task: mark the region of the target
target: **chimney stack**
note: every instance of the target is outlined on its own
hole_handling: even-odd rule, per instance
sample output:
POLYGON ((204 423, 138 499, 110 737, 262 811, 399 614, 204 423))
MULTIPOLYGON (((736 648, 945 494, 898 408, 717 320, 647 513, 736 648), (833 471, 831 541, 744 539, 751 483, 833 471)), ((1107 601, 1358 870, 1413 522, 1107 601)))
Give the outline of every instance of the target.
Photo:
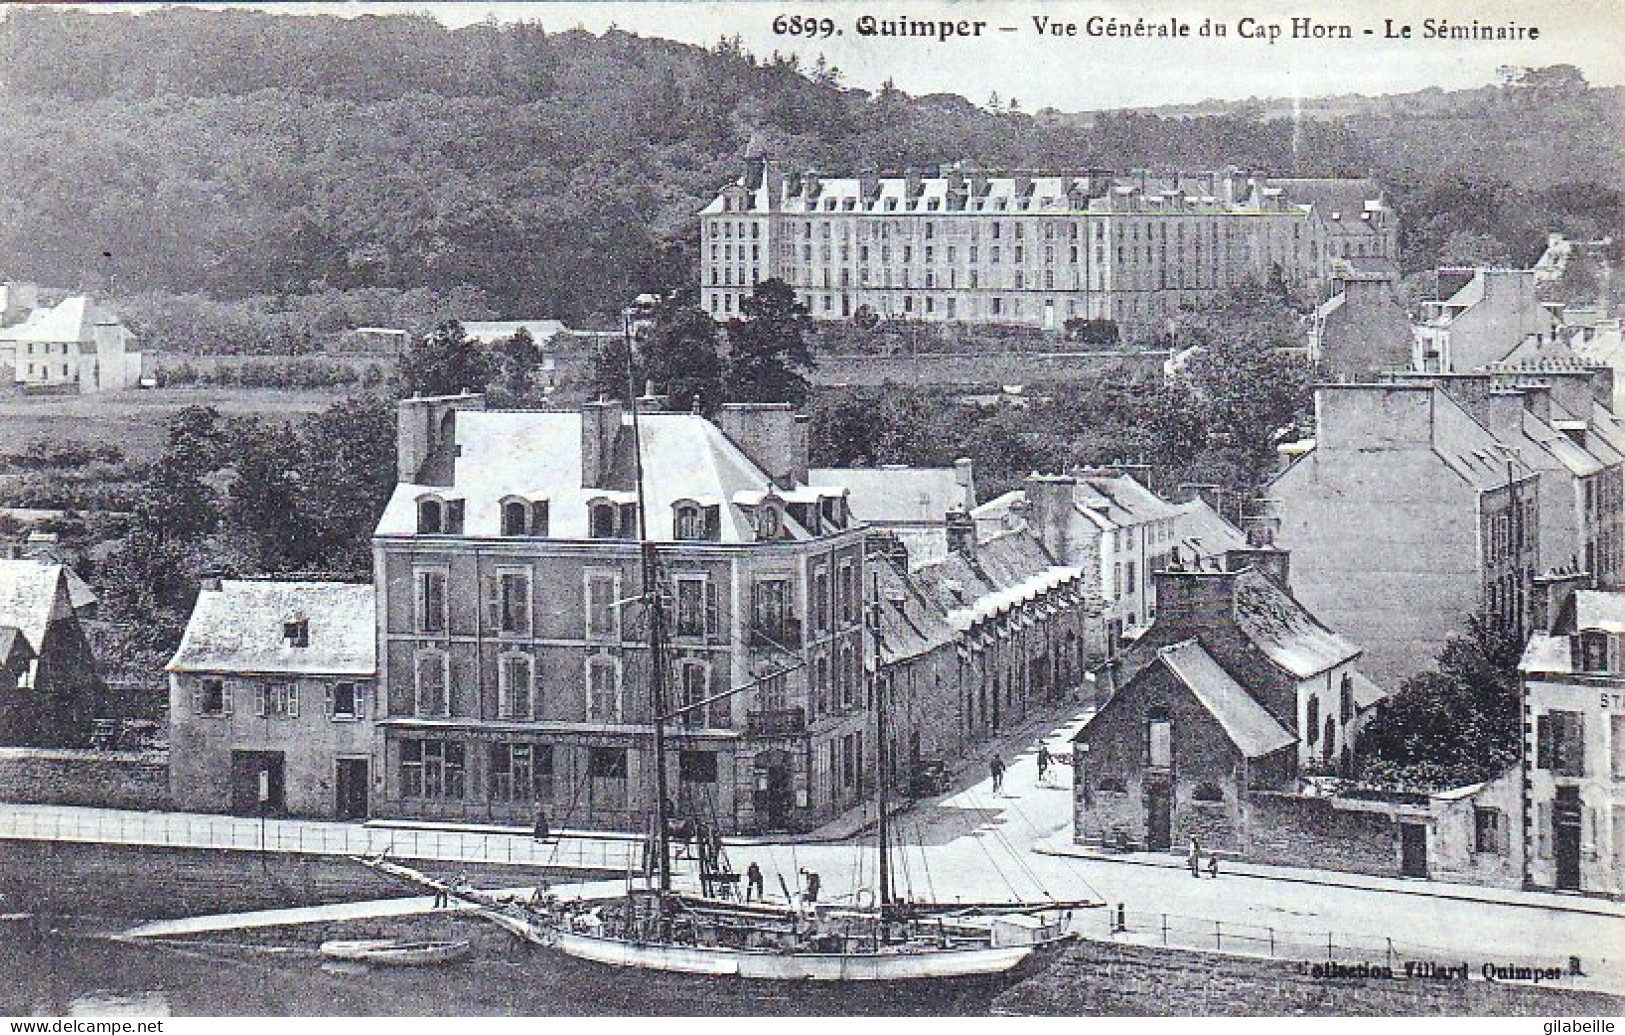
POLYGON ((809 421, 807 415, 795 413, 790 403, 730 403, 722 405, 715 422, 721 431, 780 487, 787 489, 806 482, 809 463, 809 421))
POLYGON ((617 400, 600 400, 583 403, 581 415, 581 472, 583 488, 610 489, 609 480, 613 472, 617 440, 621 432, 623 411, 621 402, 617 400))
POLYGON ((968 513, 977 507, 977 501, 974 478, 974 469, 973 460, 969 458, 959 458, 953 461, 956 482, 960 490, 963 509, 968 513))

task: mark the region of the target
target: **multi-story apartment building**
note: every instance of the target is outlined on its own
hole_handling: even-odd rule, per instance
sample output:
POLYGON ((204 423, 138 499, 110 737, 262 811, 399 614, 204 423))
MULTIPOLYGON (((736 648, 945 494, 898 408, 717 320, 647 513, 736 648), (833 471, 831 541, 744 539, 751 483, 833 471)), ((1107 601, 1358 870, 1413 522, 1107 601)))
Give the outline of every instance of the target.
POLYGON ((1468 372, 1481 370, 1502 361, 1525 343, 1549 344, 1557 340, 1560 323, 1539 299, 1534 271, 1485 268, 1464 269, 1448 268, 1437 271, 1437 299, 1425 302, 1422 321, 1414 327, 1413 370, 1432 372, 1468 372))
POLYGON ((376 815, 527 822, 539 803, 556 824, 643 829, 654 811, 652 668, 639 572, 643 541, 656 543, 670 636, 669 707, 695 704, 744 686, 671 722, 668 784, 676 808, 724 831, 799 828, 825 820, 857 801, 874 780, 865 772, 866 706, 862 617, 865 527, 850 517, 844 489, 807 485, 806 423, 785 405, 728 405, 714 424, 695 414, 647 413, 640 420, 647 528, 638 528, 633 429, 619 403, 589 403, 578 412, 486 412, 480 395, 405 400, 400 410, 399 483, 373 538, 378 617, 382 789, 376 815))
POLYGON ((1560 610, 1551 632, 1532 636, 1521 662, 1525 735, 1522 833, 1525 886, 1625 895, 1625 794, 1621 793, 1625 767, 1625 593, 1581 590, 1560 610))
POLYGON ((1429 384, 1322 385, 1316 392, 1315 444, 1271 483, 1266 514, 1259 523, 1292 556, 1294 593, 1321 621, 1366 647, 1366 670, 1388 686, 1432 666, 1440 648, 1476 614, 1526 634, 1532 628, 1532 594, 1541 558, 1541 495, 1537 472, 1443 390, 1429 384))
POLYGON ((1250 277, 1261 281, 1275 274, 1304 294, 1318 295, 1331 272, 1357 254, 1361 261, 1388 265, 1397 254, 1397 225, 1375 185, 1366 180, 1270 180, 1261 173, 1224 172, 1115 175, 1109 171, 995 175, 963 165, 943 166, 935 177, 912 170, 900 177, 825 178, 814 172, 787 173, 772 159, 758 157, 701 212, 702 305, 718 319, 734 315, 756 283, 776 278, 792 286, 816 319, 847 319, 864 310, 883 318, 1026 325, 1054 329, 1073 317, 1142 324, 1222 292, 1250 277))

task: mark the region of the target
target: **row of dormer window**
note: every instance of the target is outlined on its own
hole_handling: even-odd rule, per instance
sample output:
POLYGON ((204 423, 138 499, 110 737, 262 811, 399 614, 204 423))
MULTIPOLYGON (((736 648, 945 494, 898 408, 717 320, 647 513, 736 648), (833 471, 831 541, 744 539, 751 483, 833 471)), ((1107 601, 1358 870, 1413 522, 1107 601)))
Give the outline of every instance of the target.
MULTIPOLYGON (((815 535, 823 528, 839 529, 845 526, 845 516, 837 498, 827 496, 818 503, 780 505, 766 501, 754 508, 753 525, 758 540, 776 540, 789 537, 784 511, 815 535)), ((588 536, 595 539, 629 539, 638 536, 636 504, 599 497, 588 502, 588 536)), ((707 505, 691 500, 679 500, 673 504, 673 538, 678 541, 719 541, 721 537, 721 505, 707 505)), ((501 535, 505 537, 548 537, 550 522, 549 501, 509 497, 501 502, 501 535)), ((417 500, 417 533, 463 535, 465 508, 463 499, 426 495, 417 500)))

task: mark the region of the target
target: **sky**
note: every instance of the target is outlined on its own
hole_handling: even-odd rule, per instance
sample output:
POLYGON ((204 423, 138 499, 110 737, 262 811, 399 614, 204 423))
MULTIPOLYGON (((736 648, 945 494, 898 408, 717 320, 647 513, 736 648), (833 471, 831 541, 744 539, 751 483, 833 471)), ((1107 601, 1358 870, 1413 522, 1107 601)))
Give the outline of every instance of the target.
MULTIPOLYGON (((914 0, 910 2, 652 0, 648 2, 469 2, 451 3, 348 2, 201 4, 274 10, 288 15, 424 12, 453 28, 489 19, 536 22, 556 32, 580 26, 597 33, 609 27, 702 45, 736 34, 757 55, 798 53, 809 66, 821 54, 842 71, 846 84, 873 90, 888 79, 910 94, 955 92, 979 103, 996 93, 1030 111, 1048 106, 1070 111, 1193 103, 1206 99, 1283 98, 1469 88, 1494 82, 1499 65, 1575 64, 1594 85, 1625 85, 1625 22, 1619 0, 1438 0, 1422 9, 1398 0, 1044 0, 914 0), (944 40, 864 35, 860 17, 986 24, 980 35, 944 40), (1540 37, 1508 41, 1425 38, 1427 17, 1453 25, 1534 28, 1540 37), (1187 26, 1189 37, 1142 39, 1086 35, 1090 18, 1187 26), (813 39, 773 31, 780 15, 828 18, 836 34, 813 39), (1292 18, 1306 18, 1321 26, 1349 25, 1354 39, 1292 39, 1292 18), (1075 27, 1075 37, 1039 34, 1037 20, 1075 27), (1223 39, 1199 34, 1205 21, 1227 30, 1223 39), (1279 28, 1279 39, 1269 40, 1270 25, 1279 28)), ((142 10, 155 4, 96 4, 101 9, 142 10)))

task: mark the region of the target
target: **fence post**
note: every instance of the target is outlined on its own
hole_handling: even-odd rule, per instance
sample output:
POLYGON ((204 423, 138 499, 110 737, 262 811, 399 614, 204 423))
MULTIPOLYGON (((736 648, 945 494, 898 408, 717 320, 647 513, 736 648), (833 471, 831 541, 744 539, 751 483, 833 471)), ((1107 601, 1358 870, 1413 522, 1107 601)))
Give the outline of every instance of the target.
POLYGON ((1162 938, 1162 943, 1165 947, 1168 943, 1168 915, 1164 912, 1161 916, 1162 938))
POLYGON ((1395 954, 1392 939, 1393 938, 1389 937, 1385 939, 1387 947, 1386 949, 1387 961, 1388 966, 1392 969, 1395 964, 1395 954))
POLYGON ((1327 958, 1329 961, 1333 959, 1334 955, 1333 944, 1333 933, 1328 930, 1327 943, 1327 958))
POLYGON ((1275 939, 1273 927, 1268 927, 1267 930, 1269 940, 1270 954, 1271 958, 1275 958, 1275 939))
POLYGON ((1216 920, 1215 923, 1215 948, 1217 950, 1222 948, 1222 938, 1221 923, 1216 920))

